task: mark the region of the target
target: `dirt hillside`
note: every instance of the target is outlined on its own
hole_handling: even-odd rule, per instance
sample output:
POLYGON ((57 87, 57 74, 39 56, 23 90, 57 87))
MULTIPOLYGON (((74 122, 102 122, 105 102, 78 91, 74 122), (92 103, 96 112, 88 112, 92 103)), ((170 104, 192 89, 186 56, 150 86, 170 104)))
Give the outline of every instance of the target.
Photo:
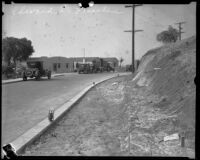
POLYGON ((180 41, 176 43, 163 46, 149 51, 142 57, 141 62, 136 75, 132 80, 134 87, 141 88, 145 90, 147 94, 145 98, 154 97, 150 101, 152 108, 160 115, 169 117, 167 122, 163 123, 157 116, 154 125, 154 131, 158 133, 162 131, 168 134, 177 133, 181 134, 185 131, 185 136, 187 140, 187 145, 194 150, 195 146, 195 123, 196 91, 196 87, 194 81, 196 74, 196 37, 194 36, 187 39, 180 41), (169 129, 166 128, 169 126, 169 129))
POLYGON ((159 97, 163 97, 162 101, 158 103, 157 107, 167 114, 178 114, 179 119, 183 129, 187 129, 191 127, 194 129, 195 125, 195 105, 196 91, 196 87, 194 83, 194 79, 196 75, 196 37, 193 37, 186 39, 171 45, 167 45, 147 52, 145 56, 141 60, 141 65, 139 66, 138 73, 139 76, 136 75, 135 81, 137 85, 142 86, 148 86, 148 89, 154 94, 159 95, 159 97))

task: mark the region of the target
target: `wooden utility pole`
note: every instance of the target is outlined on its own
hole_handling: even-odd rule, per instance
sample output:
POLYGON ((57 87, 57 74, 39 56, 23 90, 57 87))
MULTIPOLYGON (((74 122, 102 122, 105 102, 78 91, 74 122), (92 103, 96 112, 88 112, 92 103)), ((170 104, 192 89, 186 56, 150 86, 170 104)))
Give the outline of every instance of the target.
POLYGON ((184 29, 180 26, 185 23, 187 22, 180 22, 178 23, 174 23, 178 25, 179 29, 179 40, 181 40, 181 34, 186 32, 181 32, 182 29, 184 29))
POLYGON ((86 59, 85 61, 85 48, 83 48, 84 52, 83 64, 84 62, 85 64, 86 59))
POLYGON ((134 35, 135 31, 135 21, 134 23, 135 17, 135 7, 140 6, 142 5, 140 4, 137 5, 135 4, 131 5, 124 6, 126 7, 124 8, 132 7, 133 8, 132 17, 132 72, 133 74, 135 70, 134 63, 135 59, 134 56, 135 52, 134 54, 134 45, 135 35, 134 37, 135 33, 134 35))
MULTIPOLYGON (((135 69, 135 59, 134 56, 135 58, 134 54, 135 56, 134 49, 134 42, 133 40, 132 51, 132 73, 134 73, 135 69)), ((141 32, 144 30, 135 30, 133 33, 133 34, 137 32, 141 32)), ((132 32, 132 30, 126 30, 128 31, 123 31, 126 32, 132 32)), ((133 37, 133 39, 134 39, 134 38, 133 37)))

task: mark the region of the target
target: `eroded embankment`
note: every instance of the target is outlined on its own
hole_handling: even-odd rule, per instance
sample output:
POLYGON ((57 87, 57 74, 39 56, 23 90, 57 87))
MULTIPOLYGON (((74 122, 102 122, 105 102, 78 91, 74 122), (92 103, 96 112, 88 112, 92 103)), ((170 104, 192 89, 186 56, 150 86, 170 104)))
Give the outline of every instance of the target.
POLYGON ((151 133, 154 142, 158 139, 162 138, 167 135, 175 133, 179 133, 180 136, 184 133, 186 139, 185 144, 185 148, 180 148, 180 141, 176 140, 170 141, 169 142, 155 143, 155 154, 161 155, 180 156, 188 156, 193 157, 195 148, 195 111, 196 87, 194 83, 194 79, 196 75, 196 37, 192 37, 179 42, 173 44, 164 46, 150 51, 142 58, 140 68, 139 66, 138 73, 133 80, 134 86, 130 88, 136 87, 141 88, 136 91, 137 95, 141 95, 145 99, 149 99, 149 103, 142 107, 139 107, 139 111, 144 110, 140 116, 145 118, 143 118, 144 124, 148 124, 147 128, 151 133))
POLYGON ((182 156, 195 157, 195 102, 196 94, 194 80, 196 73, 195 69, 196 65, 196 37, 191 38, 172 45, 165 46, 149 52, 143 57, 136 76, 133 78, 132 76, 120 77, 107 81, 95 87, 59 122, 53 128, 43 135, 33 145, 26 149, 25 155, 59 155, 112 156, 182 156), (185 147, 181 147, 180 139, 176 139, 167 141, 163 141, 164 137, 176 133, 181 134, 185 131, 185 147))

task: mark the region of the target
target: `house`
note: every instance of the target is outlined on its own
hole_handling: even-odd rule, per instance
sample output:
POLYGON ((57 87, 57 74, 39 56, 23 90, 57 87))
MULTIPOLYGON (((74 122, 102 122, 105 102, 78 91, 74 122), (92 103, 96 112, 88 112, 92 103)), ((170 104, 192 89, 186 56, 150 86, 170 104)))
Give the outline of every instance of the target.
POLYGON ((71 59, 64 57, 51 57, 49 58, 52 65, 52 72, 59 73, 73 72, 74 68, 73 70, 73 61, 71 59))

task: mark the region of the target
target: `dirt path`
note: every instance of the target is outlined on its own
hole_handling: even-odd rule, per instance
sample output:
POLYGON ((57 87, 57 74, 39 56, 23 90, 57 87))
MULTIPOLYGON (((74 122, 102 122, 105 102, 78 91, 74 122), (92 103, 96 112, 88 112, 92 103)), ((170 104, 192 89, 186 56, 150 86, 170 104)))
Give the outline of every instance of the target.
POLYGON ((132 78, 130 75, 125 77, 119 77, 98 85, 93 89, 58 123, 31 146, 27 148, 24 155, 39 155, 54 156, 58 155, 69 156, 130 156, 187 156, 194 157, 194 141, 186 141, 187 146, 184 151, 180 146, 180 141, 176 140, 167 142, 158 142, 166 135, 174 133, 179 131, 179 128, 174 125, 176 121, 176 115, 167 115, 161 112, 158 108, 153 107, 160 102, 163 98, 152 94, 144 87, 139 88, 130 81, 132 78))

